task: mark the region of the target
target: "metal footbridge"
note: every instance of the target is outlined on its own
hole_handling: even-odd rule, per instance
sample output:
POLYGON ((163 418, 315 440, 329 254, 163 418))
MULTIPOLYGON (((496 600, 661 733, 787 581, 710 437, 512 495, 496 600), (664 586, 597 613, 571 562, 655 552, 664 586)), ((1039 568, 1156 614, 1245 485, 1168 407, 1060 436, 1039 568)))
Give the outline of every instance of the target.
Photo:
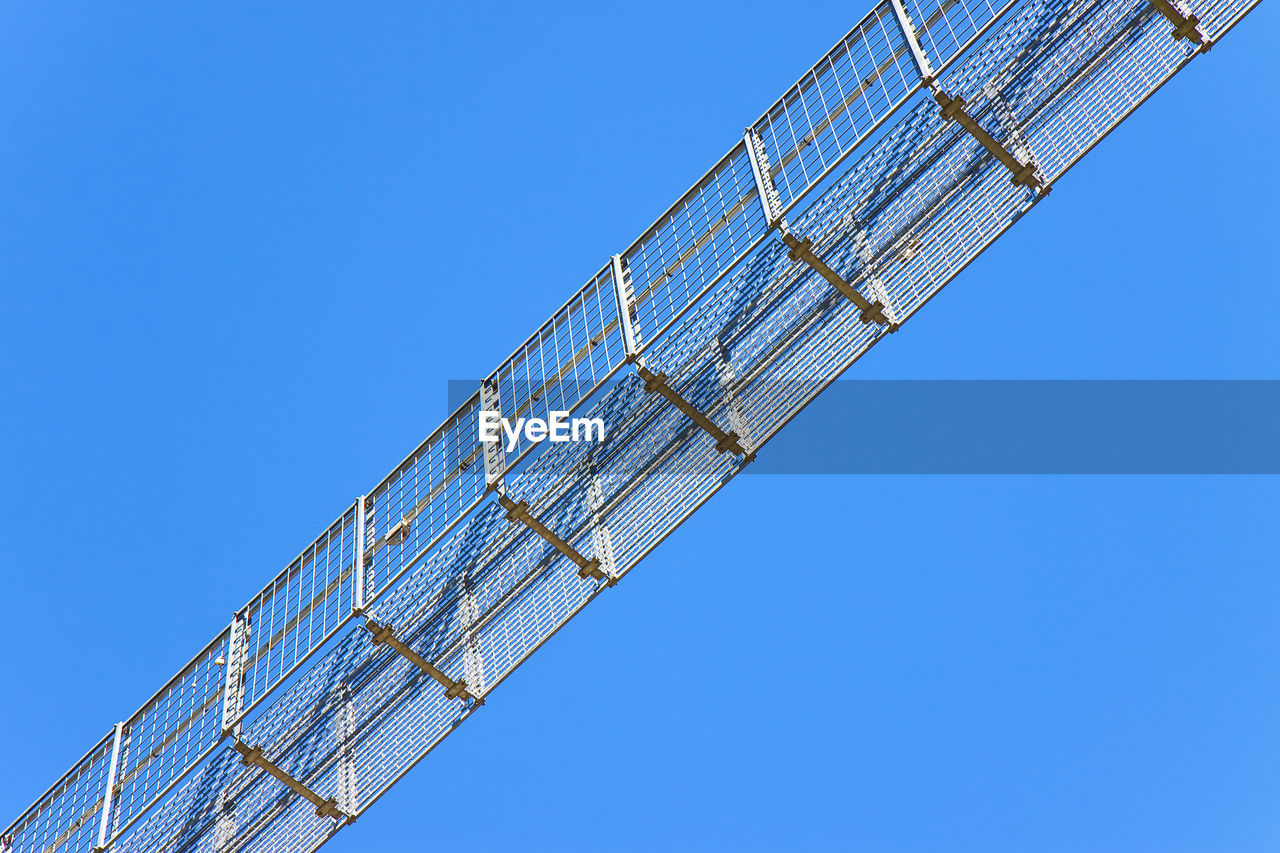
POLYGON ((106 730, 101 740, 0 834, 0 853, 312 851, 357 820, 446 736, 481 708, 507 676, 588 603, 612 588, 687 517, 743 470, 770 438, 870 347, 891 335, 996 238, 1045 198, 1063 174, 1174 74, 1217 42, 1257 3, 1249 0, 883 0, 748 128, 721 159, 628 247, 613 255, 437 429, 371 489, 357 498, 134 715, 106 730), (498 411, 512 422, 562 409, 605 420, 604 442, 535 443, 522 436, 513 448, 477 441, 480 411, 498 411))

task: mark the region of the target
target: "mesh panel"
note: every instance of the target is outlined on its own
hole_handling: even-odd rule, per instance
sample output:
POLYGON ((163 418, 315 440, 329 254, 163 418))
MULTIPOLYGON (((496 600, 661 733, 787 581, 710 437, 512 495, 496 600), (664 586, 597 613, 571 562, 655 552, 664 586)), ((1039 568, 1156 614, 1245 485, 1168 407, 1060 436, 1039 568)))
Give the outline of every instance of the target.
POLYGON ((623 255, 634 295, 635 327, 639 346, 643 347, 668 327, 687 307, 726 273, 736 260, 756 245, 767 230, 745 145, 740 141, 723 160, 677 203, 623 255))
POLYGON ((996 17, 998 10, 989 0, 905 0, 904 5, 914 25, 917 38, 935 70, 953 58, 979 31, 982 27, 996 17))
MULTIPOLYGON (((513 425, 520 418, 538 417, 546 419, 551 411, 571 411, 623 362, 625 355, 619 321, 617 300, 611 269, 605 268, 495 372, 501 414, 513 425)), ((506 454, 505 470, 531 449, 532 445, 521 431, 515 447, 506 454)))
POLYGON ((243 701, 247 710, 263 697, 300 662, 330 636, 351 613, 354 589, 355 509, 353 506, 254 599, 246 607, 248 641, 243 680, 243 701))
POLYGON ((117 779, 118 787, 115 828, 129 823, 220 740, 229 632, 225 632, 183 669, 165 688, 125 724, 125 738, 117 779))
POLYGON ((920 77, 889 2, 879 4, 849 35, 776 103, 754 127, 764 143, 773 179, 785 208, 790 207, 863 139, 878 121, 887 116, 918 87, 920 77))
POLYGON ((99 743, 1 836, 12 846, 13 853, 34 853, 89 850, 97 840, 100 824, 100 815, 114 738, 108 737, 99 743))
POLYGON ((365 599, 369 601, 411 565, 415 558, 447 533, 485 494, 482 447, 478 440, 480 401, 477 393, 454 414, 370 494, 366 519, 366 540, 369 544, 365 599))

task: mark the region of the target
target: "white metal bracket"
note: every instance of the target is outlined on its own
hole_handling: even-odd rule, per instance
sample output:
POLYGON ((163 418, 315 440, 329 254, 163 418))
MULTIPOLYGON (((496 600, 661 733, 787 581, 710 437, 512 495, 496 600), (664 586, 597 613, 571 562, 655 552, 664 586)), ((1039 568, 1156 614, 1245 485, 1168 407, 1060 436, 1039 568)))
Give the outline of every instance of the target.
POLYGON ((712 342, 716 363, 717 379, 725 398, 728 417, 732 433, 738 436, 741 445, 747 450, 746 460, 753 461, 755 453, 755 444, 740 401, 736 393, 734 383, 737 377, 730 362, 727 351, 719 339, 712 342))
POLYGON ((893 304, 872 253, 869 239, 866 230, 859 225, 852 232, 852 238, 855 253, 862 265, 864 277, 870 286, 876 302, 881 303, 884 316, 888 319, 890 332, 896 332, 900 325, 897 311, 893 304))
POLYGON ((389 529, 383 538, 383 543, 395 544, 407 536, 412 528, 413 520, 409 516, 404 517, 389 529))
POLYGON ((296 793, 316 806, 316 815, 341 820, 347 816, 339 807, 335 798, 325 799, 282 770, 279 766, 265 757, 263 749, 259 746, 251 747, 237 739, 234 743, 234 748, 241 756, 241 762, 245 767, 256 766, 269 774, 296 793))
POLYGON ((461 571, 459 585, 459 618, 464 631, 463 662, 464 683, 470 685, 479 693, 483 693, 485 684, 482 658, 472 630, 480 614, 476 602, 476 594, 473 588, 468 567, 461 571))
POLYGON ((747 127, 744 133, 744 144, 752 171, 760 203, 763 210, 767 226, 771 229, 783 224, 781 200, 772 178, 767 153, 762 139, 753 127, 747 127))
POLYGON ((355 751, 352 743, 356 730, 356 723, 353 694, 349 683, 344 679, 340 686, 342 697, 342 733, 343 771, 340 792, 343 796, 343 802, 349 817, 348 822, 355 821, 354 815, 359 812, 358 782, 355 751))
POLYGON ((592 522, 592 536, 594 551, 599 562, 601 572, 608 580, 608 585, 613 586, 618 583, 618 576, 610 533, 604 522, 603 512, 604 502, 603 490, 598 476, 593 473, 587 485, 587 502, 592 522))

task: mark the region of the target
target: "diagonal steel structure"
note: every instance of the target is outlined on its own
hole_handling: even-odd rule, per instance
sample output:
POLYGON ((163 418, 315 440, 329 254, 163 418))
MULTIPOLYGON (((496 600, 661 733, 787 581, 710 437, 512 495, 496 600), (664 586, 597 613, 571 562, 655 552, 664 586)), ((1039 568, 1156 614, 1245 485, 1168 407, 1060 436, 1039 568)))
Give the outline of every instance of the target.
POLYGON ((72 851, 311 851, 352 822, 480 706, 506 677, 582 608, 611 587, 754 458, 755 452, 864 352, 903 324, 985 248, 1046 196, 1058 179, 1166 81, 1223 36, 1257 4, 1252 0, 883 0, 759 118, 715 165, 627 249, 613 256, 451 416, 367 494, 360 497, 233 617, 229 625, 130 718, 121 722, 0 835, 0 853, 72 851), (482 409, 514 418, 584 411, 608 424, 605 442, 535 445, 522 437, 511 451, 477 441, 482 409))

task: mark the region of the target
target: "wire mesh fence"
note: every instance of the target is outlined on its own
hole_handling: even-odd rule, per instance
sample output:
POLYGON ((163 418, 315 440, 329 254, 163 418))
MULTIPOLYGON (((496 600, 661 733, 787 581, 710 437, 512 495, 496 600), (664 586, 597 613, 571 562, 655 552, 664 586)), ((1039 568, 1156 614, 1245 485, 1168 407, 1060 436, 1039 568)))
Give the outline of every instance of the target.
POLYGON ((114 737, 108 736, 97 744, 0 836, 0 849, 10 853, 32 853, 89 850, 98 839, 110 762, 113 751, 114 737))
POLYGON ((791 88, 752 126, 765 145, 771 174, 785 208, 795 203, 887 116, 921 86, 920 76, 889 1, 878 5, 838 45, 791 88))
MULTIPOLYGON (((552 411, 572 411, 620 366, 625 358, 617 297, 611 267, 602 270, 494 373, 490 380, 497 393, 498 410, 512 425, 520 418, 538 417, 547 419, 552 411)), ((522 432, 510 450, 504 447, 505 461, 501 469, 505 472, 532 449, 534 444, 522 432)))

